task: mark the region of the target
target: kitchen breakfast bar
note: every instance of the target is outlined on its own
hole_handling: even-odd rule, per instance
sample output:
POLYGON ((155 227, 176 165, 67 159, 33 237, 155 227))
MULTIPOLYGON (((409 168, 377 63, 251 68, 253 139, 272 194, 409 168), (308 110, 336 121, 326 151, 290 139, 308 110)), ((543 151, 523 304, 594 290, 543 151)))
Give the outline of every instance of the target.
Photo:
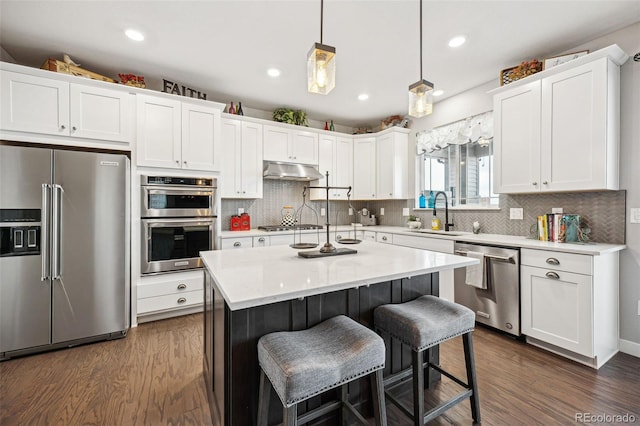
MULTIPOLYGON (((354 246, 358 252, 354 254, 304 259, 288 246, 281 246, 200 252, 205 265, 204 332, 204 377, 214 425, 256 425, 260 373, 256 344, 261 336, 276 331, 304 330, 336 315, 345 315, 369 328, 373 328, 373 309, 384 304, 405 302, 423 295, 438 295, 438 272, 473 265, 479 261, 465 257, 373 242, 364 242, 354 246)), ((386 357, 385 376, 410 367, 411 355, 408 348, 385 337, 386 357)), ((349 384, 349 397, 352 403, 370 413, 369 382, 363 379, 349 384)), ((270 424, 282 422, 282 406, 274 391, 271 399, 270 424)), ((326 398, 318 395, 300 406, 300 412, 320 406, 326 398)), ((432 350, 432 361, 437 361, 438 351, 432 350)), ((335 424, 335 418, 329 418, 325 424, 335 424)))

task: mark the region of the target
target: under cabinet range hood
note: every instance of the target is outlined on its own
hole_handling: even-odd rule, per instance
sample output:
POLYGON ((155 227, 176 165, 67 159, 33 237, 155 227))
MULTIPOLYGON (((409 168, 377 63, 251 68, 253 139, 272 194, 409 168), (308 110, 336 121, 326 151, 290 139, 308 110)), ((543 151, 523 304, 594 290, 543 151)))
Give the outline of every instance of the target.
POLYGON ((323 176, 314 166, 302 164, 277 162, 269 162, 265 161, 264 166, 263 177, 267 179, 294 180, 301 181, 309 181, 321 179, 323 176))

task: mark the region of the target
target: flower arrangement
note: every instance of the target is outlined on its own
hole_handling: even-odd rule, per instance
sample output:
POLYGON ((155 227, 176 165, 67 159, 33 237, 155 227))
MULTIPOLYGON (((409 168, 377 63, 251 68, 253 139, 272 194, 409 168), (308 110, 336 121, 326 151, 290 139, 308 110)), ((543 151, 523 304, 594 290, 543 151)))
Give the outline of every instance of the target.
POLYGON ((529 61, 524 61, 516 67, 509 72, 508 77, 512 80, 517 80, 533 74, 538 72, 542 70, 542 63, 536 59, 529 61))
POLYGON ((137 76, 133 74, 118 74, 122 84, 130 86, 141 88, 146 88, 146 84, 143 76, 137 76))

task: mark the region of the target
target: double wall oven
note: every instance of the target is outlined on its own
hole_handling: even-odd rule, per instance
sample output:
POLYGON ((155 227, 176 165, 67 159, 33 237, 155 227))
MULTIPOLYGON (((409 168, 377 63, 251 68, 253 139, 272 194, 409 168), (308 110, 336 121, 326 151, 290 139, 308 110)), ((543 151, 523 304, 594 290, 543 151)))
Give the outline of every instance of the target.
POLYGON ((199 268, 203 267, 199 252, 214 249, 216 222, 215 205, 216 178, 174 177, 141 175, 141 229, 142 233, 141 252, 141 274, 149 274, 171 272, 199 268))

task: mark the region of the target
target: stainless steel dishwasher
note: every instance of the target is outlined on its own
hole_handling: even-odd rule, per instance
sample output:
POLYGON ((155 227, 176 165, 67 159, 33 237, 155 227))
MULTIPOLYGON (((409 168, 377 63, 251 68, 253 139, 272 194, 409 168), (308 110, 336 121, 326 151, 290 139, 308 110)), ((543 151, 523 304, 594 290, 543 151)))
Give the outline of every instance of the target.
POLYGON ((466 268, 455 269, 454 282, 454 301, 468 307, 476 313, 476 321, 516 336, 520 336, 520 276, 519 249, 464 243, 455 243, 455 254, 467 256, 469 252, 482 253, 484 257, 484 278, 486 282, 486 289, 478 288, 466 283, 466 268))

